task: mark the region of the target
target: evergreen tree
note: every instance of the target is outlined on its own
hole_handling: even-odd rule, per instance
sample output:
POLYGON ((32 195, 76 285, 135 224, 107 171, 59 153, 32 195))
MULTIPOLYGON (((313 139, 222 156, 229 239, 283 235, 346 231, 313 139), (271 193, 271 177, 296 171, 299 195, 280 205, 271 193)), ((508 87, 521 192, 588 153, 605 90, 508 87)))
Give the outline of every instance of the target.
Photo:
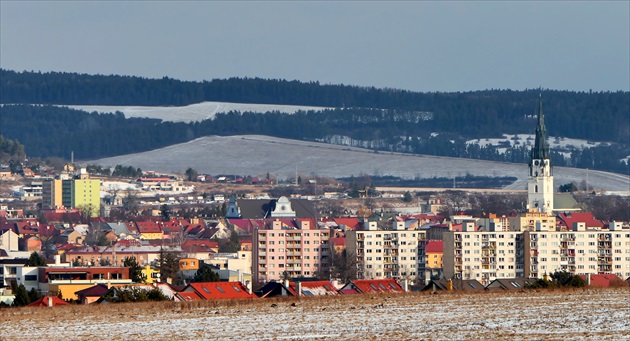
POLYGON ((32 252, 26 264, 26 266, 35 267, 43 266, 47 266, 48 265, 45 259, 42 257, 36 252, 32 252))
POLYGON ((20 285, 16 287, 16 291, 14 291, 14 293, 15 297, 13 302, 13 306, 25 306, 31 303, 30 297, 28 292, 23 284, 20 284, 20 285))
POLYGON ((158 266, 160 273, 161 279, 166 282, 169 277, 171 279, 173 284, 180 283, 179 268, 179 253, 172 251, 168 251, 164 249, 160 249, 158 260, 158 266))
POLYGON ((41 298, 41 297, 38 292, 35 288, 32 288, 29 292, 28 290, 28 295, 30 302, 34 302, 41 298))
POLYGON ((201 262, 199 268, 195 274, 191 282, 216 282, 220 281, 219 275, 217 273, 213 272, 210 265, 206 265, 205 263, 201 262))
POLYGON ((129 268, 129 275, 133 282, 136 283, 144 283, 145 281, 144 277, 142 275, 142 271, 143 269, 141 265, 137 263, 137 261, 135 257, 126 257, 123 262, 123 266, 129 268))

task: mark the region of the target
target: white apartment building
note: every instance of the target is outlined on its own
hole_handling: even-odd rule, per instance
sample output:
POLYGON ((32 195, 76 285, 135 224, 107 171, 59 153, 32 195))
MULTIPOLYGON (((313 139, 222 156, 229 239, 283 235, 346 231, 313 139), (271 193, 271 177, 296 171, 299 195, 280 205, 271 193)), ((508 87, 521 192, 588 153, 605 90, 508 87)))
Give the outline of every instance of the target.
POLYGON ((524 263, 522 259, 522 252, 518 249, 519 241, 522 245, 522 233, 511 231, 474 231, 474 227, 470 228, 464 223, 462 232, 449 231, 444 233, 443 237, 444 245, 443 265, 444 277, 449 278, 475 279, 486 285, 498 278, 524 277, 524 263))
POLYGON ((612 273, 623 279, 630 277, 630 226, 622 226, 620 222, 611 222, 608 229, 600 230, 586 230, 584 223, 574 224, 572 231, 557 231, 541 232, 523 231, 525 252, 525 276, 539 278, 556 271, 566 271, 576 274, 595 274, 612 273))
POLYGON ((346 232, 346 247, 348 254, 355 254, 357 261, 357 279, 374 279, 397 278, 415 281, 418 275, 418 261, 417 257, 418 241, 425 238, 425 232, 418 230, 404 230, 404 224, 395 224, 396 230, 377 230, 375 222, 368 224, 368 230, 352 230, 346 232))
POLYGON ((630 277, 630 227, 617 222, 611 222, 608 229, 594 230, 587 230, 584 223, 576 223, 570 231, 541 230, 535 231, 500 231, 490 232, 465 229, 461 232, 448 231, 444 233, 444 277, 451 278, 477 279, 485 285, 497 278, 511 278, 515 277, 534 278, 542 278, 557 271, 565 271, 575 274, 595 274, 612 273, 623 279, 630 277))

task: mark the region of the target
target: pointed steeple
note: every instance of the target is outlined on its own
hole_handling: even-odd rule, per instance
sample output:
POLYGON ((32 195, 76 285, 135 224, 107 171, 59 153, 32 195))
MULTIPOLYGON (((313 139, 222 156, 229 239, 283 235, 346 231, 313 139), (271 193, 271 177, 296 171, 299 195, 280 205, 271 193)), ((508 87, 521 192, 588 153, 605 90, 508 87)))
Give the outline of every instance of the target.
POLYGON ((536 129, 535 143, 533 148, 531 152, 531 160, 537 160, 550 159, 549 146, 548 148, 546 130, 544 122, 544 116, 542 106, 542 93, 539 98, 538 123, 536 129))

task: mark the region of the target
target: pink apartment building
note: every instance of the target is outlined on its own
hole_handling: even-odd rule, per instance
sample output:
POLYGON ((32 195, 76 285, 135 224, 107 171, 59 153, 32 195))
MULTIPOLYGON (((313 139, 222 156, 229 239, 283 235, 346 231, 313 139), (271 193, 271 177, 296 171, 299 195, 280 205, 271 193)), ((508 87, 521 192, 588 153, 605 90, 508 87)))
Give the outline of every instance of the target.
POLYGON ((301 277, 314 277, 321 272, 326 272, 330 269, 331 253, 329 244, 330 230, 326 229, 316 229, 313 219, 284 219, 271 220, 264 229, 256 229, 253 234, 253 250, 252 265, 253 281, 264 282, 283 279, 283 272, 290 278, 301 277))

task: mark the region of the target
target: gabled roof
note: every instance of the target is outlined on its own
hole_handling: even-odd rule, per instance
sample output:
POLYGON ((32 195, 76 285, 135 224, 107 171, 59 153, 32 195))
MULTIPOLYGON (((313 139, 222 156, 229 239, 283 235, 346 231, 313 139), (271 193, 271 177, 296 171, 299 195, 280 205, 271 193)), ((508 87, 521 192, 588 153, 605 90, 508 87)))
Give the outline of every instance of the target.
POLYGON ((591 212, 571 212, 569 213, 565 212, 558 214, 559 221, 557 225, 566 226, 569 230, 573 228, 573 223, 585 223, 587 228, 603 228, 605 224, 603 222, 596 219, 591 212))
POLYGON ((295 291, 285 286, 280 282, 270 281, 262 287, 256 291, 255 290, 255 295, 260 298, 273 297, 281 296, 282 297, 291 296, 295 296, 295 291))
POLYGON ((177 292, 175 295, 175 299, 179 301, 189 301, 202 300, 202 298, 193 291, 194 292, 177 292))
POLYGON ((106 284, 97 284, 95 285, 75 292, 76 295, 80 298, 83 296, 88 296, 93 297, 97 296, 99 297, 105 294, 109 289, 106 284))
MULTIPOLYGON (((300 281, 301 289, 301 296, 313 296, 336 295, 340 294, 333 284, 329 281, 300 281)), ((297 282, 290 282, 289 288, 294 294, 297 294, 297 282)))
MULTIPOLYGON (((453 289, 455 291, 461 290, 465 291, 472 290, 484 290, 485 288, 481 283, 476 280, 460 280, 456 279, 452 281, 453 289)), ((433 290, 433 284, 435 284, 435 290, 448 290, 447 280, 432 280, 421 290, 424 291, 429 290, 433 290)))
MULTIPOLYGON (((610 287, 611 283, 611 282, 616 281, 621 282, 623 280, 616 275, 614 274, 590 274, 590 281, 589 285, 591 286, 598 287, 610 287)), ((580 277, 582 277, 586 282, 586 276, 589 276, 587 275, 580 275, 580 277)))
POLYGON ((237 299, 256 298, 256 295, 250 294, 245 286, 239 282, 198 282, 194 283, 190 283, 182 292, 188 292, 193 291, 202 298, 207 300, 218 299, 237 299))
POLYGON ((496 279, 486 286, 487 290, 499 289, 506 290, 519 290, 524 288, 528 285, 535 283, 537 279, 517 278, 502 278, 500 279, 496 279))
POLYGON ((59 298, 55 296, 45 296, 31 303, 27 306, 40 307, 57 306, 64 305, 68 305, 70 304, 66 302, 59 298))
POLYGON ((131 233, 130 232, 127 225, 124 223, 108 223, 109 228, 118 236, 122 234, 128 235, 131 233))
POLYGON ((346 229, 354 230, 358 229, 362 226, 361 225, 358 218, 354 217, 348 217, 346 218, 333 218, 333 219, 337 225, 344 225, 348 228, 346 229))
POLYGON ((136 224, 140 233, 161 233, 162 231, 159 224, 156 222, 151 221, 147 222, 136 222, 136 224))
POLYGON ((377 280, 355 280, 350 282, 340 289, 340 293, 341 292, 345 294, 350 293, 347 289, 352 289, 359 293, 374 293, 397 292, 404 292, 404 289, 399 285, 395 279, 379 279, 377 280))

